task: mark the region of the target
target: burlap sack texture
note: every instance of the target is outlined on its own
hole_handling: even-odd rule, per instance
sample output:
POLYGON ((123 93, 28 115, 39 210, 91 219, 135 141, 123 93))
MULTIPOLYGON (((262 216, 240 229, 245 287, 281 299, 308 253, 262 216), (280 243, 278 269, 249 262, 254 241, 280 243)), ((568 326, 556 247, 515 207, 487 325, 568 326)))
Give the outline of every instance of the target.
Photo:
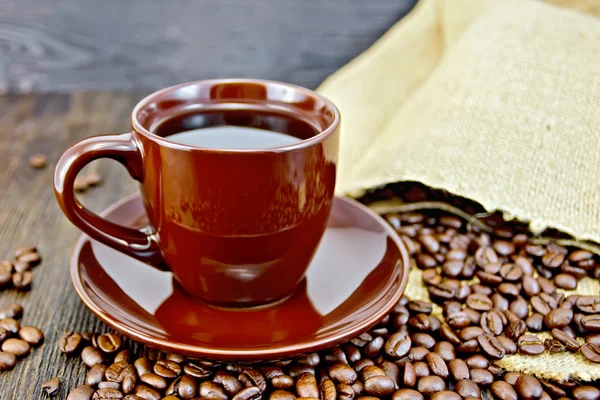
MULTIPOLYGON (((600 15, 600 0, 551 0, 544 2, 529 0, 420 0, 415 9, 365 52, 326 80, 318 90, 336 102, 342 113, 342 138, 337 193, 358 197, 366 190, 401 181, 417 181, 476 201, 490 211, 501 210, 507 219, 527 220, 535 233, 548 227, 556 228, 578 239, 600 243, 600 15)), ((566 353, 556 356, 546 354, 534 357, 510 356, 501 361, 506 370, 526 372, 552 380, 577 379, 586 381, 600 379, 600 366, 584 360, 582 356, 566 353)), ((410 298, 426 298, 427 292, 422 285, 418 270, 413 270, 407 293, 410 298)), ((587 278, 578 285, 577 293, 599 294, 600 283, 587 278)))

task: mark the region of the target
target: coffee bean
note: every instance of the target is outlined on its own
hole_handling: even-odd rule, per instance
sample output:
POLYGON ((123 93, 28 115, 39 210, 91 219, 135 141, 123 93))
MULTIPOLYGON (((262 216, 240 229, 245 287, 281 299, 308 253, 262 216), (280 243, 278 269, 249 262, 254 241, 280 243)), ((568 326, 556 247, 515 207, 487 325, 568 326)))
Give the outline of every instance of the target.
POLYGON ((155 373, 160 376, 167 379, 173 379, 181 374, 182 368, 176 363, 170 360, 161 360, 156 363, 153 368, 154 372, 155 373))
POLYGON ((461 396, 454 392, 450 391, 440 391, 442 392, 437 392, 433 394, 430 398, 432 400, 462 400, 461 396))
MULTIPOLYGON (((569 264, 565 262, 566 263, 563 263, 561 267, 561 271, 565 274, 567 274, 572 276, 577 280, 579 280, 587 276, 588 274, 587 270, 584 269, 577 266, 574 266, 569 264)), ((558 286, 556 282, 554 283, 558 286)))
POLYGON ((490 389, 495 398, 499 400, 518 400, 517 394, 514 388, 508 383, 504 381, 497 381, 491 384, 490 389))
POLYGON ((115 362, 122 361, 129 363, 131 359, 131 354, 130 350, 126 349, 117 353, 114 360, 115 362))
POLYGON ((472 339, 477 339, 477 337, 483 335, 484 333, 483 329, 481 327, 475 326, 468 326, 470 327, 463 328, 459 333, 459 337, 464 341, 468 341, 472 339))
POLYGON ((563 262, 565 258, 564 254, 555 252, 549 252, 543 255, 542 258, 542 264, 548 268, 558 268, 563 262))
MULTIPOLYGON (((319 390, 316 379, 312 374, 308 373, 304 373, 297 378, 296 387, 297 394, 301 397, 306 397, 319 398, 319 390)), ((266 391, 266 385, 265 388, 266 391)))
POLYGON ((460 338, 458 336, 450 326, 446 324, 442 324, 440 328, 440 333, 441 337, 445 339, 449 342, 453 344, 455 346, 460 344, 461 342, 460 338))
POLYGON ((82 349, 81 358, 85 365, 90 368, 97 364, 102 364, 104 361, 104 357, 100 350, 92 346, 88 346, 82 349))
POLYGON ((498 254, 505 256, 507 256, 515 252, 515 246, 512 242, 508 241, 500 240, 498 240, 493 243, 493 248, 496 252, 498 254))
POLYGON ((457 260, 447 259, 447 261, 443 264, 442 269, 442 274, 448 277, 457 277, 461 274, 464 264, 465 263, 461 260, 457 260))
POLYGON ((437 263, 436 259, 432 256, 428 254, 424 253, 421 253, 416 256, 416 262, 418 267, 422 269, 434 268, 437 264, 437 263))
POLYGON ((539 296, 533 296, 530 300, 531 305, 534 310, 543 315, 545 315, 549 313, 552 309, 548 303, 548 302, 543 299, 539 296))
POLYGON ((561 288, 567 290, 572 290, 576 288, 577 286, 577 279, 573 276, 569 274, 562 273, 555 276, 553 281, 556 286, 556 287, 561 288))
POLYGON ((600 334, 593 334, 586 336, 585 341, 587 343, 594 344, 598 346, 600 346, 600 334))
POLYGON ((82 337, 80 333, 70 331, 65 333, 61 337, 59 341, 59 347, 62 352, 68 355, 75 353, 78 350, 82 343, 82 337))
POLYGON ((517 316, 518 318, 523 319, 527 317, 529 312, 529 306, 527 302, 523 297, 519 296, 515 300, 511 302, 509 306, 509 310, 517 316))
POLYGON ((261 399, 262 395, 261 390, 257 387, 247 387, 235 395, 232 400, 257 400, 261 399))
POLYGON ((498 257, 494 249, 490 247, 485 247, 481 246, 475 253, 475 259, 478 266, 482 268, 486 266, 486 265, 490 263, 494 263, 498 262, 498 257))
POLYGON ((0 319, 11 318, 18 319, 22 317, 23 313, 23 309, 22 305, 12 302, 14 303, 9 303, 4 306, 0 309, 0 319))
POLYGON ((579 296, 576 301, 576 305, 577 309, 583 313, 590 314, 600 313, 600 296, 579 296))
POLYGON ((554 338, 559 341, 566 346, 569 351, 575 352, 580 348, 579 342, 575 339, 571 337, 558 328, 554 328, 551 333, 554 338))
POLYGON ((510 339, 504 336, 498 336, 497 339, 500 344, 501 344, 505 351, 505 354, 508 355, 516 354, 518 350, 517 345, 510 339))
POLYGON ((467 306, 473 310, 482 311, 490 311, 493 307, 493 303, 491 299, 487 296, 477 293, 473 293, 467 297, 466 302, 467 306))
POLYGON ((17 357, 13 354, 8 352, 2 351, 0 351, 0 372, 10 370, 16 366, 17 362, 17 357))
POLYGON ((505 351, 503 347, 497 339, 493 336, 489 334, 484 334, 477 337, 478 342, 481 349, 488 357, 495 359, 500 359, 504 357, 505 351))
MULTIPOLYGON (((414 317, 409 319, 408 324, 411 327, 416 329, 420 331, 426 331, 430 330, 431 326, 430 320, 428 315, 422 313, 417 315, 414 317)), ((373 357, 366 354, 364 354, 368 357, 373 357)), ((384 339, 380 338, 382 343, 384 339)), ((381 348, 379 346, 379 351, 381 348)), ((376 354, 378 354, 378 350, 376 354)))
POLYGON ((416 361, 413 365, 415 370, 416 377, 419 378, 430 375, 429 367, 428 366, 425 362, 421 361, 417 362, 416 361))
POLYGON ((67 398, 67 400, 91 400, 93 395, 95 391, 91 386, 87 385, 80 385, 82 386, 75 387, 69 394, 67 398))
POLYGON ((192 361, 193 362, 188 362, 183 368, 184 373, 193 377, 203 379, 207 378, 211 376, 211 371, 192 361))
POLYGON ((598 314, 588 315, 581 318, 581 324, 587 333, 588 332, 600 332, 600 313, 598 314))
POLYGON ((395 389, 395 385, 392 379, 387 376, 374 376, 365 380, 364 385, 364 389, 367 394, 374 396, 386 396, 392 393, 395 389))
POLYGON ((445 390, 446 386, 442 378, 435 376, 425 376, 420 378, 417 385, 418 391, 422 394, 426 396, 430 396, 437 392, 445 390))
POLYGON ((518 393, 522 399, 527 400, 539 399, 542 395, 543 389, 539 381, 535 377, 528 375, 521 375, 517 380, 515 384, 515 388, 518 393))
POLYGON ((353 400, 356 394, 353 389, 352 386, 345 384, 337 384, 336 389, 339 400, 353 400))
POLYGON ((543 326, 544 317, 542 314, 538 313, 532 313, 526 320, 526 324, 528 329, 532 332, 538 332, 542 330, 543 326))
POLYGON ((184 399, 192 399, 196 394, 196 383, 194 379, 186 375, 183 375, 178 377, 171 383, 166 392, 167 395, 179 396, 179 398, 184 399))
POLYGON ((422 394, 417 391, 410 389, 400 389, 402 390, 397 390, 392 396, 392 400, 424 400, 424 398, 422 394))
POLYGON ((511 283, 503 282, 505 283, 500 284, 497 289, 498 293, 510 298, 514 298, 520 295, 520 287, 515 284, 511 283))
POLYGON ((434 254, 437 253, 440 248, 439 242, 432 236, 430 235, 419 235, 418 238, 417 238, 423 249, 430 253, 430 254, 434 254))
POLYGON ((369 359, 367 359, 366 358, 358 361, 354 366, 354 370, 357 372, 361 372, 364 367, 375 365, 374 361, 369 359))
POLYGON ((566 391, 561 388, 557 385, 548 381, 540 380, 540 382, 545 390, 547 392, 553 396, 556 397, 563 397, 567 395, 566 391))
POLYGON ((144 384, 137 384, 134 389, 133 395, 134 394, 140 397, 145 400, 160 400, 161 396, 159 392, 152 388, 144 384))
MULTIPOLYGON (((410 338, 413 345, 416 346, 421 346, 426 348, 429 349, 433 348, 436 342, 434 338, 430 335, 426 333, 414 333, 410 338)), ((398 354, 398 352, 395 353, 398 354)))
POLYGON ((117 389, 111 388, 104 388, 102 389, 98 389, 94 394, 92 398, 94 400, 119 400, 123 398, 124 394, 117 389))
POLYGON ((414 387, 415 386, 417 377, 416 376, 416 372, 413 365, 410 361, 407 361, 404 365, 404 369, 402 379, 404 386, 410 387, 414 387))
POLYGON ((27 342, 32 346, 37 346, 41 344, 44 340, 44 336, 42 332, 38 328, 31 326, 20 327, 22 328, 19 331, 19 337, 27 342))
POLYGON ((524 275, 522 281, 522 288, 525 294, 529 297, 538 296, 541 291, 540 286, 537 280, 531 276, 529 275, 524 275))
MULTIPOLYGON (((331 379, 335 382, 348 384, 350 385, 356 381, 357 377, 356 371, 349 366, 345 364, 337 362, 339 363, 334 364, 329 367, 329 375, 331 379)), ((408 347, 410 348, 410 343, 408 347)))
POLYGON ((478 293, 486 296, 490 296, 495 292, 489 287, 484 285, 478 284, 472 284, 471 287, 473 293, 478 293))
POLYGON ((500 276, 505 280, 511 282, 515 282, 521 279, 523 275, 523 271, 517 264, 507 263, 502 266, 499 272, 500 276))
POLYGON ((518 346, 521 353, 529 355, 534 355, 541 354, 545 348, 542 341, 534 335, 526 334, 519 337, 518 342, 518 346))
POLYGON ((32 283, 33 275, 31 271, 25 271, 21 272, 15 272, 12 276, 12 281, 13 287, 22 290, 29 289, 32 283))
POLYGON ((103 381, 98 384, 98 389, 118 389, 120 388, 120 384, 116 382, 108 381, 103 381))
MULTIPOLYGON (((363 347, 363 352, 366 357, 374 358, 378 356, 382 349, 384 344, 384 340, 380 335, 368 343, 363 347)), ((428 324, 430 322, 425 314, 419 314, 425 316, 428 324)))
POLYGON ((53 378, 48 380, 42 384, 42 388, 46 393, 49 396, 54 396, 58 393, 60 386, 60 378, 53 378))
POLYGON ((269 396, 269 400, 295 400, 296 396, 292 393, 288 391, 282 390, 274 390, 269 396))
POLYGON ((486 271, 477 271, 476 275, 480 280, 481 281, 488 285, 493 287, 497 286, 502 283, 502 278, 495 273, 491 273, 486 271))
MULTIPOLYGON (((243 375, 247 377, 251 384, 250 386, 257 386, 263 393, 266 389, 266 381, 264 377, 258 370, 251 369, 247 369, 243 371, 243 375)), ((301 377, 302 378, 307 374, 305 373, 298 376, 298 383, 301 377)), ((314 396, 301 396, 304 397, 316 397, 314 396)), ((314 375, 308 374, 313 377, 314 380, 314 375)))
POLYGON ((167 386, 167 381, 162 377, 154 373, 147 373, 145 374, 140 376, 140 381, 156 389, 160 390, 164 390, 167 386))
POLYGON ((484 356, 480 354, 476 354, 467 358, 465 361, 469 368, 473 368, 486 369, 489 367, 490 363, 488 359, 484 356))
POLYGON ((11 353, 18 357, 23 357, 28 354, 31 348, 28 342, 25 341, 25 340, 13 338, 9 338, 3 342, 1 348, 3 352, 11 353))
POLYGON ((119 335, 112 333, 104 333, 106 334, 99 335, 97 339, 97 343, 99 348, 104 352, 109 354, 117 352, 121 347, 123 343, 122 339, 119 335))
POLYGON ((447 322, 452 328, 459 329, 467 327, 471 323, 471 319, 467 313, 463 311, 458 311, 451 314, 447 316, 447 322))
POLYGON ((469 379, 464 379, 456 382, 455 389, 458 394, 464 398, 471 397, 480 398, 481 394, 479 387, 476 383, 469 379))
POLYGON ((421 313, 430 314, 432 310, 432 304, 428 302, 417 300, 413 301, 409 301, 407 304, 407 308, 411 311, 417 313, 421 313))
POLYGON ((565 327, 570 323, 573 318, 573 311, 570 309, 560 307, 550 311, 544 318, 544 323, 548 329, 559 328, 565 327))
POLYGON ((496 336, 500 335, 503 331, 503 326, 502 319, 499 312, 494 310, 482 313, 481 317, 480 324, 484 332, 496 335, 496 336))
POLYGON ((430 351, 426 348, 421 346, 416 346, 418 347, 412 347, 409 352, 407 357, 411 360, 414 361, 420 361, 424 360, 427 355, 430 351))
MULTIPOLYGON (((341 348, 336 346, 332 348, 326 353, 325 357, 325 361, 330 364, 337 362, 341 362, 348 365, 348 362, 345 354, 341 348)), ((301 373, 308 372, 313 367, 306 368, 301 365, 296 365, 291 367, 289 373, 292 377, 300 375, 301 373), (298 371, 293 371, 294 367, 298 371)), ((362 346, 374 339, 370 334, 366 333, 358 337, 365 342, 362 346)))
POLYGON ((586 386, 580 386, 574 389, 572 393, 575 400, 596 400, 600 399, 600 391, 597 387, 585 385, 586 386))
POLYGON ((464 379, 469 379, 470 375, 469 368, 464 360, 460 359, 453 359, 448 362, 448 367, 450 375, 457 381, 464 379))
POLYGON ((102 364, 96 364, 89 370, 86 376, 86 381, 84 382, 88 385, 93 386, 99 385, 98 384, 103 381, 105 372, 108 367, 102 364))
POLYGON ((441 358, 446 362, 451 360, 455 358, 455 349, 453 345, 449 342, 445 341, 441 341, 443 342, 438 342, 434 347, 434 352, 440 355, 441 358))
POLYGON ((445 361, 439 354, 435 353, 428 353, 426 358, 430 371, 434 374, 443 378, 447 378, 449 374, 448 368, 445 361))
POLYGON ((600 346, 594 344, 588 343, 584 343, 586 344, 581 345, 580 349, 579 349, 582 355, 590 361, 594 363, 600 363, 600 346))
POLYGON ((481 386, 487 386, 491 385, 494 380, 493 375, 488 371, 484 369, 475 368, 470 370, 471 380, 475 382, 477 384, 481 386))
POLYGON ((491 297, 493 304, 494 309, 501 311, 508 310, 509 304, 508 300, 500 294, 498 293, 494 293, 491 297))
MULTIPOLYGON (((200 398, 210 400, 227 400, 228 396, 220 385, 216 383, 209 381, 204 381, 199 385, 198 390, 198 394, 200 398)), ((250 388, 246 388, 239 391, 238 394, 245 390, 250 388)), ((250 387, 254 388, 260 392, 260 390, 256 387, 250 387)))
POLYGON ((386 376, 388 376, 394 382, 395 388, 397 390, 400 386, 399 382, 400 370, 399 366, 392 362, 386 361, 384 361, 379 365, 382 370, 384 370, 386 376))
POLYGON ((466 353, 469 354, 474 353, 478 351, 479 347, 478 341, 476 339, 472 339, 467 341, 460 344, 456 349, 458 351, 462 353, 466 353))
POLYGON ((556 288, 555 286, 549 279, 542 276, 538 276, 537 279, 539 285, 541 290, 541 292, 548 294, 552 294, 556 292, 556 288))

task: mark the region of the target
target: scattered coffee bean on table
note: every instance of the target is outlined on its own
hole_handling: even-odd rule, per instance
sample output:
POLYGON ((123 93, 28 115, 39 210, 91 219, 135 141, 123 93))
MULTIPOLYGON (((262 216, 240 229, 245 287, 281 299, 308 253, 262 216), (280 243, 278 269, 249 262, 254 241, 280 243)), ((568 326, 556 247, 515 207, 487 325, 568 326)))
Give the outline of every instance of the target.
POLYGON ((32 168, 38 169, 42 169, 46 167, 47 163, 47 159, 46 155, 39 153, 32 155, 29 159, 29 163, 32 168))

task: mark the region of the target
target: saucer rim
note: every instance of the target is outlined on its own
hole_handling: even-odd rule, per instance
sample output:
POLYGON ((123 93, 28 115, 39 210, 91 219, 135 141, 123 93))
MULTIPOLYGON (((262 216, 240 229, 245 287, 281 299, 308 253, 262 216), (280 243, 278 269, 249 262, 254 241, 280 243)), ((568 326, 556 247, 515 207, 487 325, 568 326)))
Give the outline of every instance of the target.
MULTIPOLYGON (((81 277, 79 263, 79 256, 85 243, 94 239, 85 234, 81 234, 78 238, 73 249, 70 260, 70 268, 71 280, 78 295, 88 309, 111 328, 129 338, 162 351, 173 352, 195 357, 213 360, 258 361, 274 360, 293 357, 325 349, 347 341, 367 331, 374 326, 389 313, 398 302, 404 293, 408 282, 410 266, 410 258, 406 247, 396 232, 382 217, 366 206, 351 198, 343 196, 335 196, 336 200, 343 201, 363 210, 384 228, 399 250, 403 264, 401 268, 402 274, 398 290, 388 301, 375 312, 360 322, 347 329, 327 337, 312 341, 308 340, 303 342, 259 350, 253 349, 248 350, 238 349, 218 349, 161 339, 118 320, 102 309, 86 292, 81 277)), ((138 193, 132 193, 113 203, 101 212, 98 216, 105 217, 120 207, 137 198, 142 196, 138 193)))

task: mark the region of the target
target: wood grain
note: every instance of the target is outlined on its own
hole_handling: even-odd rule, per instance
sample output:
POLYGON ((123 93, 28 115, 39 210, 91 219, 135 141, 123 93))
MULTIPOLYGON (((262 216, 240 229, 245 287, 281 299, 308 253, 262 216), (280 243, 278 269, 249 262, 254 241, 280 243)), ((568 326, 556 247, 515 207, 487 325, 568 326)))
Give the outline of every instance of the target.
POLYGON ((384 32, 412 8, 417 0, 383 0, 371 1, 349 0, 265 0, 257 1, 235 0, 170 1, 144 0, 59 0, 47 2, 36 0, 5 0, 0 3, 0 92, 26 93, 86 89, 108 89, 160 88, 184 81, 223 77, 251 77, 284 80, 311 88, 369 46, 384 32))
MULTIPOLYGON (((135 103, 146 93, 139 92, 130 94, 91 93, 14 96, 0 97, 0 259, 12 258, 14 247, 25 244, 37 245, 43 258, 42 265, 35 269, 32 291, 23 293, 10 289, 0 293, 0 306, 12 301, 20 302, 26 308, 21 324, 39 326, 46 335, 45 344, 19 363, 13 371, 0 373, 0 400, 48 398, 41 391, 42 382, 53 377, 61 377, 64 385, 57 399, 66 399, 67 388, 81 384, 84 378, 85 368, 78 360, 68 358, 59 351, 57 345, 60 335, 67 330, 106 330, 105 326, 85 308, 72 286, 68 267, 71 250, 79 233, 66 219, 60 211, 54 198, 52 180, 54 166, 64 149, 78 139, 92 135, 125 131, 129 128, 128 115, 135 103), (35 170, 28 165, 29 155, 42 152, 48 156, 48 166, 42 170, 35 170)), ((88 167, 97 169, 105 178, 105 184, 78 196, 84 203, 95 211, 99 211, 120 198, 136 190, 136 185, 123 168, 114 161, 101 160, 88 167)))

